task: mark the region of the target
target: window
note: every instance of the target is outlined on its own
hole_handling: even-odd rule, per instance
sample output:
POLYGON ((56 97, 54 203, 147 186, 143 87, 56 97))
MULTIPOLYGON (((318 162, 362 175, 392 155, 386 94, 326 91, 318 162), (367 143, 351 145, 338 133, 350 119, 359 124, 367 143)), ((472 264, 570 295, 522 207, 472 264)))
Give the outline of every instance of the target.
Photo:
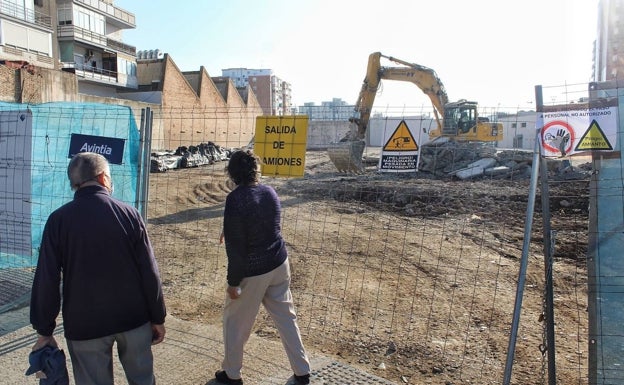
POLYGON ((512 123, 511 127, 513 128, 517 128, 517 123, 512 123))
POLYGON ((59 25, 71 25, 73 24, 72 20, 73 20, 72 16, 72 12, 71 8, 59 8, 57 12, 59 25))
POLYGON ((526 122, 522 122, 521 125, 522 128, 526 128, 527 126, 526 122))
POLYGON ((103 35, 105 34, 105 20, 103 15, 94 12, 81 7, 75 6, 74 9, 74 15, 75 25, 84 29, 103 35))
POLYGON ((0 6, 2 6, 2 13, 10 15, 17 18, 31 22, 35 22, 34 11, 34 6, 32 1, 18 0, 4 0, 4 5, 2 0, 0 2, 0 6))

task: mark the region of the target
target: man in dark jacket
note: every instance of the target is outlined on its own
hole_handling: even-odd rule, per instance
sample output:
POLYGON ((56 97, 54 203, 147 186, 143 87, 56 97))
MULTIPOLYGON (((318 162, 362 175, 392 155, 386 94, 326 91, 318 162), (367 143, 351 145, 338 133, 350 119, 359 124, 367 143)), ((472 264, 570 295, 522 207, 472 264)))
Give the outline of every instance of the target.
POLYGON ((64 333, 71 358, 75 383, 82 385, 113 385, 112 348, 116 342, 119 357, 129 383, 140 385, 155 385, 151 346, 164 340, 166 312, 158 268, 144 222, 136 209, 111 197, 113 186, 108 162, 102 155, 84 152, 73 156, 68 167, 68 178, 75 193, 73 200, 59 208, 50 215, 44 229, 38 262, 32 289, 30 319, 39 336, 33 351, 48 345, 57 346, 53 334, 62 302, 64 333))

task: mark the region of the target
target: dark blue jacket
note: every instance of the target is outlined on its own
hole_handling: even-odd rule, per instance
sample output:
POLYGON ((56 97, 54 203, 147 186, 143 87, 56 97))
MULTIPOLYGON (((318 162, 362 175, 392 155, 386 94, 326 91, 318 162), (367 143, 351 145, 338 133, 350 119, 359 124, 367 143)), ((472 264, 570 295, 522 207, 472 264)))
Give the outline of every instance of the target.
POLYGON ((277 194, 273 188, 266 185, 259 184, 254 186, 239 186, 229 193, 226 199, 224 214, 224 235, 228 261, 227 278, 229 286, 238 286, 243 278, 267 273, 283 264, 287 257, 287 251, 281 233, 281 206, 277 194))
POLYGON ((30 308, 31 323, 40 335, 47 336, 52 335, 61 304, 60 284, 62 279, 62 304, 65 338, 72 340, 84 340, 98 338, 130 330, 149 322, 156 324, 163 324, 166 314, 159 272, 144 222, 135 208, 111 197, 104 187, 98 185, 84 187, 75 192, 74 199, 56 210, 49 217, 44 229, 38 262, 33 284, 30 308))

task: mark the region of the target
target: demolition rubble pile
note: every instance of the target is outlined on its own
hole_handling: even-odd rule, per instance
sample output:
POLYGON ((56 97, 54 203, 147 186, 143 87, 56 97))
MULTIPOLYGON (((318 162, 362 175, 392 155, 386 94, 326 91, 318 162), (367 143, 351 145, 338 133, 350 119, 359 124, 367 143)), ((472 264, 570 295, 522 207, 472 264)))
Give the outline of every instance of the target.
POLYGON ((150 172, 165 172, 168 170, 183 168, 189 168, 212 164, 219 161, 223 161, 228 159, 231 150, 222 147, 212 142, 202 143, 196 146, 180 146, 174 151, 159 151, 151 153, 151 157, 150 172))
MULTIPOLYGON (((509 179, 526 178, 530 177, 533 158, 533 152, 524 150, 498 150, 490 145, 482 143, 467 143, 447 141, 443 142, 435 142, 423 145, 420 151, 420 171, 430 173, 437 177, 451 177, 463 180, 481 178, 509 179)), ((577 167, 571 166, 569 162, 558 159, 549 159, 547 162, 549 173, 557 179, 583 179, 588 178, 591 172, 591 165, 587 164, 577 167)))

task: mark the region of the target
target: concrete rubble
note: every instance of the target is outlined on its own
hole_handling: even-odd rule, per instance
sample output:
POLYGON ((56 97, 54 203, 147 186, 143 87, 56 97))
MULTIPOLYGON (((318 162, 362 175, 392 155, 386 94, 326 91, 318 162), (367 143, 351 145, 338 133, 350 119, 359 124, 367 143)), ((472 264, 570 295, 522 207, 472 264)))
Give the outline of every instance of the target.
MULTIPOLYGON (((437 177, 446 177, 466 180, 479 178, 502 179, 508 179, 529 178, 533 160, 533 151, 515 149, 505 150, 497 149, 488 143, 466 143, 447 141, 437 141, 422 146, 420 152, 419 171, 430 173, 437 177)), ((571 165, 569 159, 548 159, 547 163, 550 176, 556 179, 585 179, 591 175, 591 164, 587 164, 576 167, 571 165)))

